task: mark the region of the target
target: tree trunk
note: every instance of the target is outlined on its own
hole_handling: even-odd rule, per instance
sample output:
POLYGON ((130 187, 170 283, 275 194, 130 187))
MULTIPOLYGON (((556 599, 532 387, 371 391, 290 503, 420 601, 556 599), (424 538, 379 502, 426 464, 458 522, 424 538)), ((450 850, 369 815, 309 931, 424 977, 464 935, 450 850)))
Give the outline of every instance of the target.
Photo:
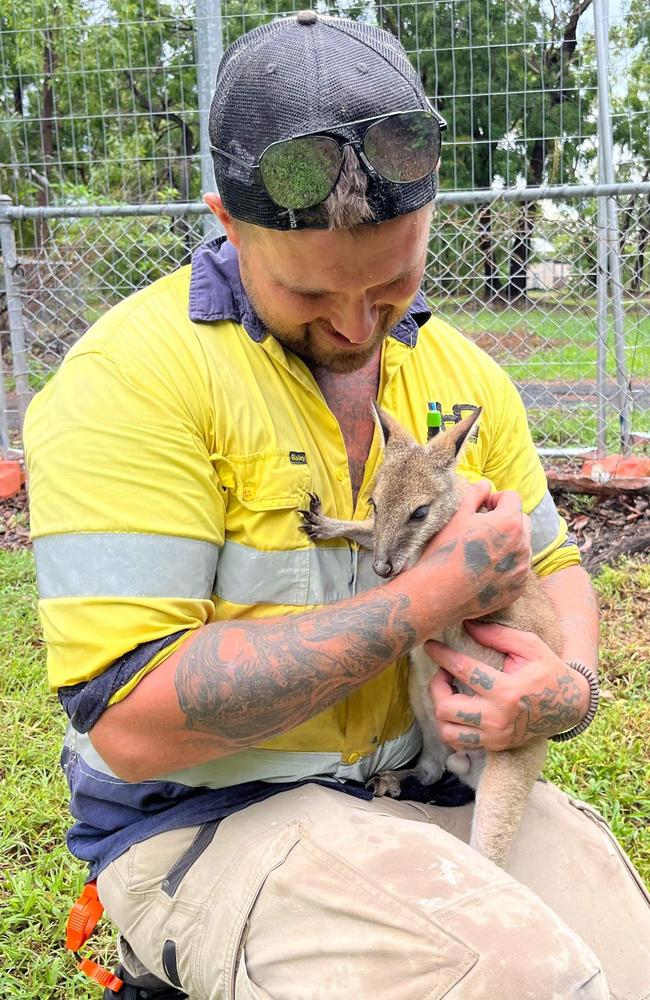
POLYGON ((479 227, 479 247, 483 263, 484 280, 483 295, 485 301, 489 302, 499 297, 501 289, 501 284, 494 256, 494 250, 491 227, 492 219, 492 211, 491 206, 487 205, 481 208, 478 219, 479 227))
POLYGON ((510 302, 527 302, 527 281, 528 267, 531 249, 531 240, 534 228, 534 222, 537 211, 537 203, 523 202, 520 207, 513 238, 509 269, 509 280, 507 288, 507 297, 510 302))
MULTIPOLYGON (((43 182, 39 187, 37 201, 39 206, 46 207, 49 203, 49 190, 51 166, 54 154, 54 109, 53 76, 56 61, 56 57, 52 42, 51 32, 48 28, 45 33, 45 38, 43 54, 43 79, 41 120, 40 124, 41 144, 43 159, 43 182)), ((47 220, 39 219, 36 225, 36 246, 41 247, 48 233, 47 220)))
POLYGON ((643 211, 639 220, 639 228, 640 232, 639 241, 631 285, 631 291, 636 295, 640 294, 645 263, 645 256, 647 247, 650 240, 650 208, 646 206, 645 211, 643 211))
MULTIPOLYGON (((527 301, 527 273, 531 250, 531 243, 538 206, 536 202, 523 202, 520 207, 514 233, 509 266, 509 278, 505 296, 510 302, 527 301)), ((539 138, 533 144, 528 169, 528 183, 534 187, 542 184, 546 154, 546 140, 539 138)))
POLYGON ((15 83, 13 92, 15 113, 21 117, 24 115, 23 100, 23 93, 21 80, 15 83))
MULTIPOLYGON (((539 80, 548 82, 546 89, 552 107, 560 104, 568 98, 564 82, 577 48, 577 32, 579 19, 591 5, 592 0, 575 0, 574 6, 569 10, 561 42, 552 43, 545 49, 542 60, 543 74, 539 80)), ((522 203, 514 236, 510 264, 509 281, 506 294, 510 301, 525 300, 528 264, 530 256, 530 244, 535 219, 538 213, 537 203, 522 203)), ((540 186, 543 181, 549 143, 542 137, 533 142, 527 173, 527 182, 533 186, 540 186)))

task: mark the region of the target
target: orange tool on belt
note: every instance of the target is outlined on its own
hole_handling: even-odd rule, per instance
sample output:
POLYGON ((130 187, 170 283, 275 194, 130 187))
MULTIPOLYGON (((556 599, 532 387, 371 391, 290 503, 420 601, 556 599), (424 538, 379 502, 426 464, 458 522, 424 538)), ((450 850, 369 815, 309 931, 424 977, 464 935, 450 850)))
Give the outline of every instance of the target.
POLYGON ((104 908, 98 896, 95 881, 90 881, 84 887, 83 891, 71 908, 66 927, 66 947, 73 952, 78 963, 78 968, 87 976, 102 986, 116 993, 120 991, 123 985, 123 981, 111 971, 100 965, 88 959, 83 959, 78 955, 79 950, 89 938, 103 913, 104 908))

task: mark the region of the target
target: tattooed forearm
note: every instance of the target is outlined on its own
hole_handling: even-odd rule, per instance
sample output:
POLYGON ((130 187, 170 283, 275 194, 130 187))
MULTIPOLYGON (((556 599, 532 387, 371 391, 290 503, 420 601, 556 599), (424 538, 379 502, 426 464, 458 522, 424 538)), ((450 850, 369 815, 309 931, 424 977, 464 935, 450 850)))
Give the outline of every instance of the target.
POLYGON ((542 580, 542 587, 553 604, 564 639, 561 655, 565 661, 578 660, 584 663, 596 672, 598 664, 598 603, 597 596, 586 573, 581 567, 573 566, 552 574, 542 580))
POLYGON ((549 736, 569 730, 580 722, 583 715, 580 688, 576 681, 574 672, 569 669, 568 672, 557 675, 557 688, 544 687, 543 691, 519 698, 520 709, 515 724, 515 731, 523 742, 532 735, 549 736))
POLYGON ((217 624, 205 627, 180 659, 175 676, 176 692, 189 729, 214 734, 230 752, 259 743, 288 730, 342 699, 415 645, 417 634, 405 618, 411 600, 404 594, 385 596, 378 592, 361 605, 272 621, 217 624))

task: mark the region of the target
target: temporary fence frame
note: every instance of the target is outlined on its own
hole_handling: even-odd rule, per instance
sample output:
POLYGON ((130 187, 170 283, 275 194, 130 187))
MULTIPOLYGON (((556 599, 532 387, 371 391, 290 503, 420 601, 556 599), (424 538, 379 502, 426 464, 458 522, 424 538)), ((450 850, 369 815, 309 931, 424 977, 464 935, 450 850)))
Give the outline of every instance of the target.
MULTIPOLYGON (((607 406, 613 407, 619 429, 620 451, 625 454, 630 448, 632 396, 625 355, 624 331, 620 319, 622 311, 620 248, 616 225, 617 209, 616 198, 632 195, 650 195, 650 183, 573 185, 481 191, 441 192, 436 199, 439 206, 493 205, 500 202, 568 202, 576 199, 597 198, 599 206, 597 241, 598 265, 597 298, 597 332, 598 348, 596 372, 597 422, 596 454, 603 455, 606 449, 607 406), (614 330, 614 350, 616 361, 616 399, 609 400, 606 392, 607 376, 606 363, 611 328, 614 330)), ((16 423, 19 437, 30 396, 26 331, 23 309, 20 260, 16 250, 14 225, 24 220, 71 219, 121 217, 156 217, 185 218, 202 215, 209 219, 209 209, 203 203, 176 203, 134 205, 34 206, 14 205, 6 194, 0 197, 0 235, 4 281, 11 349, 12 371, 3 373, 0 366, 0 444, 4 453, 9 450, 16 423), (16 411, 8 406, 6 380, 13 378, 16 401, 16 411)), ((578 442, 559 447, 539 447, 542 456, 574 456, 594 452, 594 443, 578 442)))

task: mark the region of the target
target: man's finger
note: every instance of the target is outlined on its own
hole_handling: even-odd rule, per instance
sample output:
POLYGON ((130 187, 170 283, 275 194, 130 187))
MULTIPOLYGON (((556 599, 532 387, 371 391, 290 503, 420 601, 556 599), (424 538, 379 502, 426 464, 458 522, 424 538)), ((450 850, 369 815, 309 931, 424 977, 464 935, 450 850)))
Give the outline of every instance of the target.
POLYGON ((541 655, 546 647, 542 640, 535 634, 500 624, 473 620, 468 620, 463 623, 469 634, 481 645, 498 651, 513 657, 520 657, 527 660, 536 659, 541 655))
POLYGON ((450 648, 441 643, 431 640, 425 644, 425 648, 434 661, 457 679, 466 684, 478 693, 484 694, 503 684, 504 678, 500 671, 494 669, 488 665, 450 648))
POLYGON ((497 493, 493 493, 490 498, 490 510, 498 510, 505 515, 512 514, 521 514, 522 510, 522 502, 520 494, 515 491, 510 490, 497 493))
POLYGON ((487 703, 482 699, 474 696, 463 694, 456 694, 452 692, 452 697, 436 702, 436 718, 440 721, 450 722, 459 725, 471 727, 482 727, 484 720, 484 709, 487 703))
POLYGON ((482 735, 477 729, 468 729, 446 723, 442 723, 439 728, 439 733, 441 738, 445 744, 455 750, 477 750, 483 748, 482 735))
POLYGON ((455 694, 454 690, 451 683, 451 676, 443 669, 439 669, 433 677, 430 683, 430 688, 432 699, 435 704, 444 700, 455 694))
POLYGON ((489 480, 483 479, 467 486, 462 498, 459 510, 469 513, 475 513, 482 507, 487 506, 491 494, 492 486, 489 480))

